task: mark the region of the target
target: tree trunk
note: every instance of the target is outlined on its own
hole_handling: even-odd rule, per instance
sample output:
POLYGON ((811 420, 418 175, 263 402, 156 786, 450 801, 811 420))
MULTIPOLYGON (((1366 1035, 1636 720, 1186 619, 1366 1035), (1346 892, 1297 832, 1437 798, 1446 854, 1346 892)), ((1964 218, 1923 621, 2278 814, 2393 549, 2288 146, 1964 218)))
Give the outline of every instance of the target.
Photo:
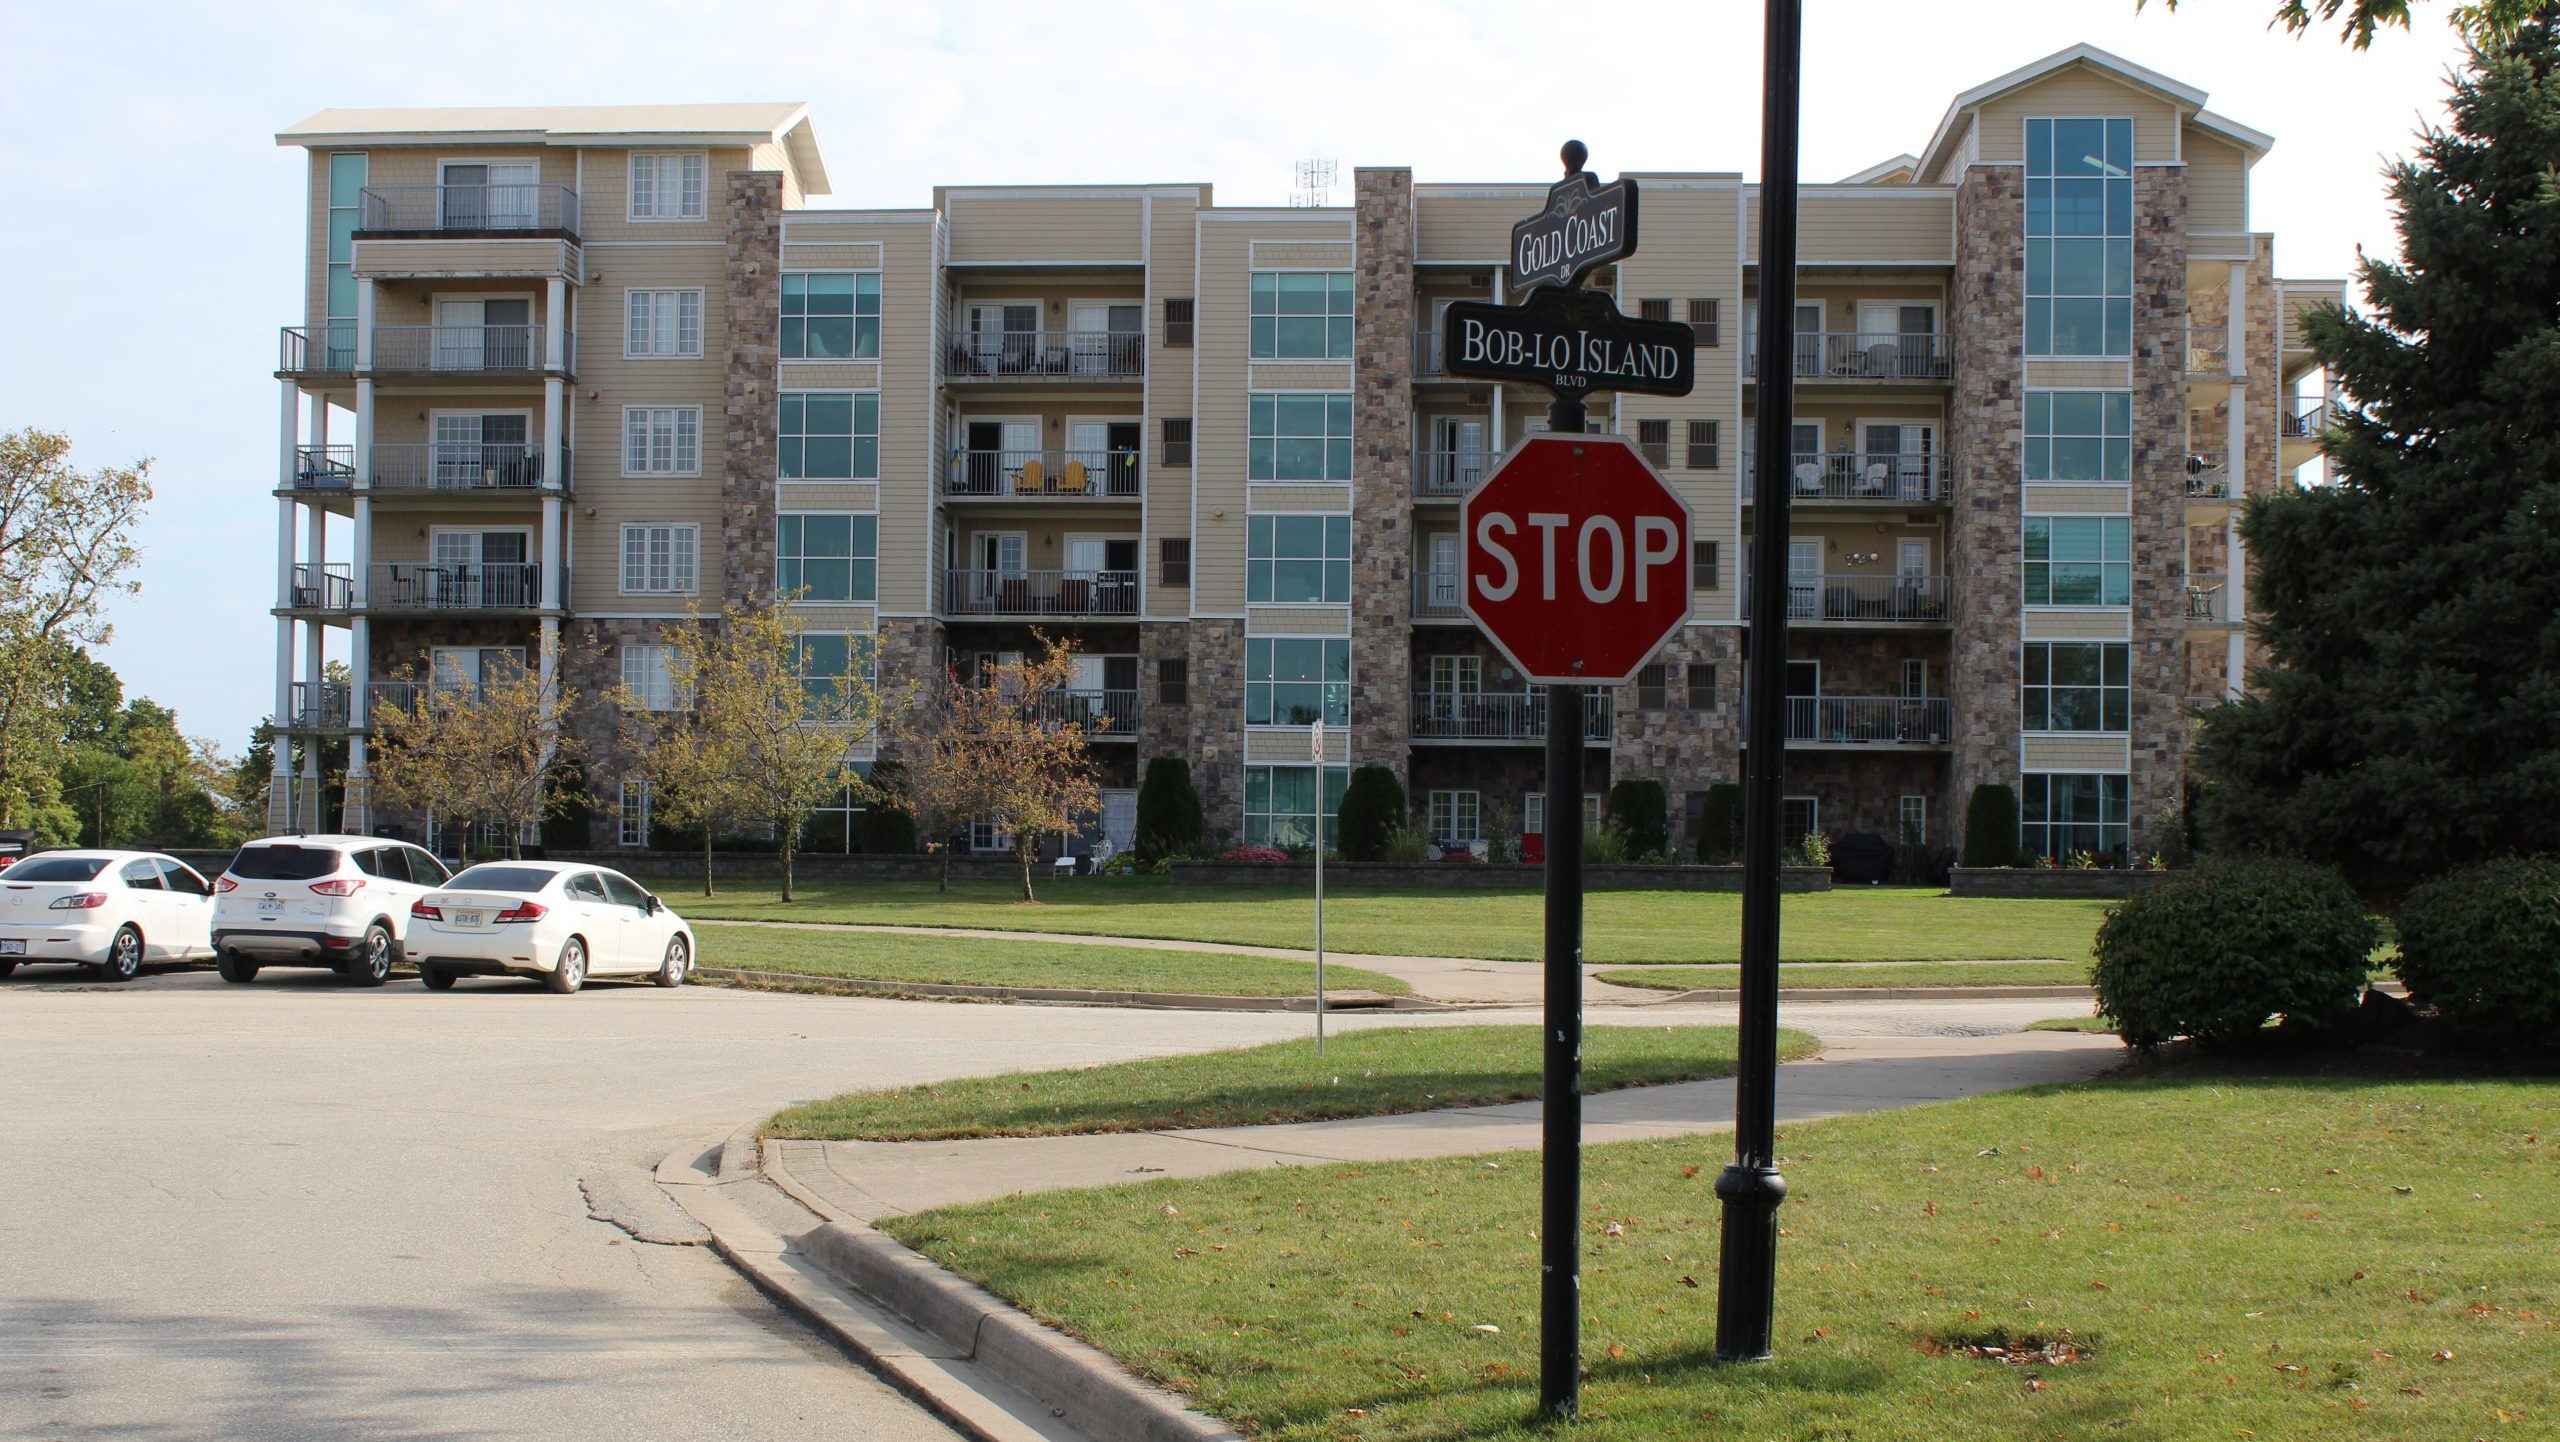
POLYGON ((779 841, 781 868, 781 901, 787 904, 794 901, 793 877, 793 838, 784 835, 779 841))
POLYGON ((1017 838, 1016 848, 1021 874, 1023 900, 1027 903, 1036 902, 1032 880, 1032 860, 1035 844, 1024 838, 1017 838))
POLYGON ((713 857, 713 835, 710 822, 706 819, 704 823, 703 852, 703 893, 706 898, 715 896, 713 857))
POLYGON ((948 894, 950 884, 951 859, 953 848, 947 836, 938 848, 940 862, 939 873, 939 891, 948 894))

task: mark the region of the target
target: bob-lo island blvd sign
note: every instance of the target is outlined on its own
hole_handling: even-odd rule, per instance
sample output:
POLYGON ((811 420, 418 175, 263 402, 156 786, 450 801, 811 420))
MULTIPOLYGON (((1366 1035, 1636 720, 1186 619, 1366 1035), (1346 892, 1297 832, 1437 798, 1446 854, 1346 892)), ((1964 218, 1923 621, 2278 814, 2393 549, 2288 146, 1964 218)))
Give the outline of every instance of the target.
POLYGON ((1683 323, 1629 319, 1603 294, 1549 287, 1534 291, 1523 306, 1509 306, 1478 302, 1453 302, 1445 308, 1442 341, 1447 368, 1452 375, 1536 384, 1575 398, 1606 391, 1680 396, 1690 394, 1694 384, 1694 330, 1683 323))

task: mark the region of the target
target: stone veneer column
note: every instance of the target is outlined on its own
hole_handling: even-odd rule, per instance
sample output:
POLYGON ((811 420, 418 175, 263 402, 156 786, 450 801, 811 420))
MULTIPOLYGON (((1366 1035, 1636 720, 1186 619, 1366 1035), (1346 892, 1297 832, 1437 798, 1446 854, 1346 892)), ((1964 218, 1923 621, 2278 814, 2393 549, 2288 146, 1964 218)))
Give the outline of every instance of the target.
POLYGON ((1740 781, 1742 730, 1741 694, 1742 676, 1741 630, 1723 626, 1688 626, 1667 641, 1652 659, 1666 665, 1666 703, 1660 711, 1640 711, 1635 683, 1612 689, 1613 745, 1604 752, 1611 780, 1654 780, 1664 785, 1673 859, 1694 859, 1695 838, 1687 834, 1684 795, 1719 783, 1740 781), (1701 712, 1688 707, 1688 678, 1691 668, 1708 665, 1716 667, 1715 706, 1701 712))
POLYGON ((2188 676, 2182 571, 2186 548, 2184 474, 2187 396, 2185 364, 2188 321, 2185 176, 2178 168, 2140 167, 2135 170, 2134 309, 2131 520, 2132 591, 2130 823, 2134 856, 2158 849, 2164 819, 2180 802, 2189 723, 2184 694, 2188 676))
POLYGON ((1190 760, 1190 745, 1195 709, 1188 700, 1190 654, 1190 624, 1174 620, 1141 622, 1139 637, 1138 775, 1143 779, 1148 761, 1167 756, 1190 760), (1185 664, 1186 700, 1177 706, 1164 703, 1159 685, 1161 662, 1177 659, 1185 664))
POLYGON ((1356 765, 1386 765, 1403 780, 1410 780, 1411 608, 1413 530, 1408 489, 1413 449, 1412 371, 1415 339, 1414 250, 1415 217, 1411 170, 1399 168, 1360 168, 1355 171, 1355 239, 1354 464, 1351 581, 1351 758, 1356 765))
POLYGON ((728 340, 722 432, 721 494, 724 601, 733 605, 772 588, 776 574, 777 525, 773 502, 778 460, 778 338, 782 177, 772 172, 732 172, 727 178, 725 329, 728 340))
POLYGON ((1953 509, 1947 543, 1952 592, 1949 682, 1953 749, 1945 811, 1957 836, 1973 787, 1985 783, 2018 785, 2020 772, 2020 644, 2022 525, 2022 373, 2024 222, 2022 166, 1969 168, 1956 193, 1957 246, 1951 328, 1953 509))
POLYGON ((1242 831, 1245 651, 1243 622, 1230 618, 1202 618, 1187 624, 1189 647, 1187 742, 1194 786, 1202 804, 1207 841, 1213 853, 1234 844, 1242 831))

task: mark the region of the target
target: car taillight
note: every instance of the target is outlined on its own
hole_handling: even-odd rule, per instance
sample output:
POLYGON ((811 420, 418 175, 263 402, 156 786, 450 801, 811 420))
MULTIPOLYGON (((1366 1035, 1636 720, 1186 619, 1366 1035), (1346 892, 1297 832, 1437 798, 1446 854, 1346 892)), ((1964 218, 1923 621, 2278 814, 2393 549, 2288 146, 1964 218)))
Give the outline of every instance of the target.
POLYGON ((341 878, 311 882, 309 890, 317 894, 335 897, 353 896, 365 884, 362 878, 341 878))
POLYGON ((50 909, 65 910, 93 909, 104 906, 107 902, 107 895, 103 892, 82 892, 59 897, 50 903, 50 909))
POLYGON ((441 909, 423 898, 412 903, 410 913, 413 918, 440 921, 444 918, 441 909))
POLYGON ((547 913, 547 907, 537 902, 523 901, 497 913, 494 919, 498 923, 521 922, 531 922, 539 919, 547 913))
POLYGON ((227 874, 217 878, 213 884, 213 891, 217 894, 227 894, 237 888, 237 882, 227 874))

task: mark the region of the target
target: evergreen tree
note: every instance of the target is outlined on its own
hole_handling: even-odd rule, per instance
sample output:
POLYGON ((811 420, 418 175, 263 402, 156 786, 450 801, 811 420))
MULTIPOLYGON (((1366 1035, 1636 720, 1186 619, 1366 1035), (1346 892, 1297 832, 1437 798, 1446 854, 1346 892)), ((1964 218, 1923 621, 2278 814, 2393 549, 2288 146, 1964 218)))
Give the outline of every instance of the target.
POLYGON ((1373 765, 1356 768, 1349 777, 1338 810, 1338 850, 1345 861, 1374 862, 1385 860, 1389 836, 1406 823, 1406 797, 1402 786, 1392 769, 1373 765))
POLYGON ((1205 814, 1184 757, 1160 756, 1148 761, 1137 800, 1135 848, 1139 860, 1150 864, 1166 858, 1194 854, 1202 848, 1205 835, 1205 814))
POLYGON ((2206 715, 2199 746, 2215 836, 2222 842, 2284 850, 2340 865, 2362 883, 2387 885, 2486 855, 2560 850, 2560 541, 2560 147, 2560 7, 2547 6, 2505 40, 2477 49, 2453 83, 2451 129, 2424 134, 2417 157, 2388 171, 2403 244, 2398 262, 2367 258, 2359 272, 2370 316, 2323 309, 2305 323, 2313 347, 2348 403, 2323 436, 2333 485, 2250 501, 2240 524, 2251 555, 2251 606, 2273 665, 2251 678, 2257 696, 2206 715))

